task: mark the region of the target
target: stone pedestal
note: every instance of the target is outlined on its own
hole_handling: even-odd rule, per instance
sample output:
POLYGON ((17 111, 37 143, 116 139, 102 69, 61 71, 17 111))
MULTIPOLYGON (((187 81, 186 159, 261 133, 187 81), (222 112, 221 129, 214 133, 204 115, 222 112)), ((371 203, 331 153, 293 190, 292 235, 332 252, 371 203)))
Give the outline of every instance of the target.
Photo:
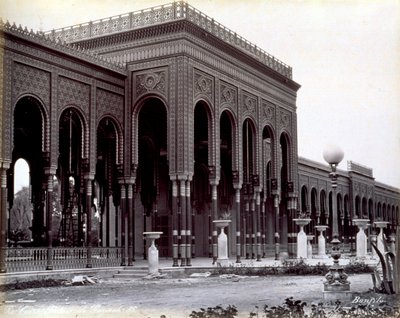
POLYGON ((148 249, 148 257, 149 274, 158 274, 159 272, 159 254, 158 250, 154 244, 156 239, 158 239, 163 232, 144 232, 143 234, 146 238, 151 240, 151 244, 149 248, 148 249))
POLYGON ((329 227, 325 225, 318 225, 314 227, 321 233, 319 234, 318 239, 318 253, 316 257, 316 258, 321 259, 327 259, 328 257, 326 254, 326 240, 323 234, 323 232, 329 227))
POLYGON ((218 236, 218 251, 217 264, 221 266, 227 266, 229 265, 228 252, 228 238, 224 231, 224 228, 228 226, 231 222, 231 220, 214 220, 213 223, 217 226, 215 227, 220 228, 220 233, 218 236))
POLYGON ((312 256, 313 250, 311 242, 314 238, 316 236, 312 235, 307 235, 307 258, 312 259, 313 255, 312 256))
POLYGON ((356 257, 360 259, 365 259, 367 255, 367 237, 365 233, 365 229, 367 229, 369 225, 369 223, 368 225, 369 219, 354 219, 352 223, 359 227, 359 231, 356 237, 356 257))
POLYGON ((301 218, 299 219, 293 219, 298 226, 300 226, 300 230, 298 234, 297 235, 297 258, 300 258, 307 259, 307 236, 305 232, 304 231, 304 226, 310 223, 311 219, 305 219, 301 218))
POLYGON ((375 221, 374 224, 380 229, 379 233, 377 237, 377 245, 379 252, 380 250, 382 254, 383 253, 385 252, 385 243, 384 245, 385 240, 384 236, 383 229, 387 227, 387 224, 390 222, 384 221, 375 221))

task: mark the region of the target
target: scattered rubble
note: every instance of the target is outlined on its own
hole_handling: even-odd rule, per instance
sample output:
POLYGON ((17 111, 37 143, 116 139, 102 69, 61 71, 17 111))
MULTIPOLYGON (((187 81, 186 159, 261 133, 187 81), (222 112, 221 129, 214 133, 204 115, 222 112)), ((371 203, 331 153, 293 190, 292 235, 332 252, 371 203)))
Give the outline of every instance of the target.
POLYGON ((76 275, 78 276, 74 276, 71 280, 64 281, 63 284, 63 285, 67 286, 74 285, 79 285, 94 284, 98 283, 98 279, 94 277, 90 276, 82 275, 76 275))
POLYGON ((208 277, 212 275, 212 273, 207 271, 208 272, 200 273, 194 273, 189 276, 195 278, 200 277, 208 277))
POLYGON ((156 273, 150 273, 148 274, 144 277, 142 278, 146 280, 159 279, 167 278, 167 275, 166 274, 156 273))

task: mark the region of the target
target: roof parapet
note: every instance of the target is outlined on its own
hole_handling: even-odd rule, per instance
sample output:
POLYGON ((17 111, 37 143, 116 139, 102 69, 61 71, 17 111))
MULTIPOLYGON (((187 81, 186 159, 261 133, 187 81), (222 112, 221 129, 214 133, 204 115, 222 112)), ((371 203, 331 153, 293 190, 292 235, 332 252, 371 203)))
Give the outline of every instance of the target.
POLYGON ((352 161, 348 161, 347 164, 347 170, 350 172, 354 172, 368 177, 373 178, 373 169, 352 161))
POLYGON ((162 24, 168 22, 180 20, 187 20, 224 41, 250 55, 256 59, 287 78, 292 79, 292 68, 245 39, 188 4, 184 1, 176 1, 172 3, 102 19, 58 29, 44 32, 44 34, 55 40, 60 40, 68 43, 90 39, 101 36, 109 35, 121 32, 133 30, 140 28, 162 24))

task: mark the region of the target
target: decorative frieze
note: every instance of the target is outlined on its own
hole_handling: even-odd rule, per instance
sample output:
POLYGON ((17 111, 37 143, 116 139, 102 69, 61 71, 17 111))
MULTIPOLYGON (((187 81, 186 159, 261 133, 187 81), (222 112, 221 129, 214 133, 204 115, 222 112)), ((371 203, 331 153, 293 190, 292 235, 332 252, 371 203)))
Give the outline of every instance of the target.
POLYGON ((257 97, 245 91, 243 91, 241 102, 242 110, 242 114, 243 116, 250 115, 254 117, 255 118, 257 118, 257 97))
POLYGON ((261 108, 262 114, 262 121, 265 123, 269 123, 273 125, 271 126, 274 126, 276 113, 276 106, 272 103, 268 101, 264 100, 262 100, 262 104, 261 108))
POLYGON ((220 89, 220 103, 221 107, 227 106, 229 107, 236 112, 237 110, 237 98, 238 94, 237 92, 237 88, 222 81, 221 80, 220 89))
POLYGON ((279 111, 279 117, 278 119, 281 130, 291 131, 291 113, 288 111, 284 109, 280 108, 279 111))
POLYGON ((214 101, 213 95, 214 91, 214 78, 204 73, 197 70, 195 70, 194 75, 194 97, 197 98, 201 96, 205 96, 207 98, 212 102, 214 101))
POLYGON ((156 72, 150 72, 143 74, 137 74, 135 82, 136 82, 136 97, 140 96, 151 91, 160 93, 165 96, 166 94, 166 71, 158 71, 156 72))

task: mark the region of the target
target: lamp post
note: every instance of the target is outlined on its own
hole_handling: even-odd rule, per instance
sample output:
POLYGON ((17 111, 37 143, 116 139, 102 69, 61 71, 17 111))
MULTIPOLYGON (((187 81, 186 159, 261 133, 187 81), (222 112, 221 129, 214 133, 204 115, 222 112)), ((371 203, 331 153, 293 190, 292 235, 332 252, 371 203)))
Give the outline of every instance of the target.
POLYGON ((350 284, 347 280, 347 274, 344 273, 343 267, 339 265, 339 260, 341 255, 340 250, 340 244, 338 226, 337 203, 336 193, 337 185, 337 177, 336 168, 342 160, 344 156, 343 151, 337 146, 332 145, 326 148, 323 152, 324 159, 330 166, 332 171, 330 172, 329 176, 331 180, 332 192, 332 238, 331 242, 332 248, 331 256, 333 259, 333 265, 329 268, 329 272, 325 276, 326 280, 324 283, 324 298, 327 300, 336 300, 340 299, 343 300, 351 298, 350 288, 350 284))

